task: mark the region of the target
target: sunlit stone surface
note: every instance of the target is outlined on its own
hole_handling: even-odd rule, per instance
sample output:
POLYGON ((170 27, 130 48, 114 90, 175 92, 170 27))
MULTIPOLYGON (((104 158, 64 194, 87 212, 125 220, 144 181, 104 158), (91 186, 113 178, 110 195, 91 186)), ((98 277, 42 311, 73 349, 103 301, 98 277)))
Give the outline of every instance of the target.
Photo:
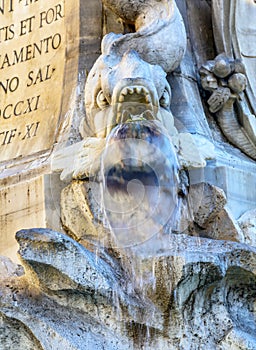
POLYGON ((54 147, 68 139, 68 127, 72 113, 72 99, 76 84, 78 66, 79 28, 79 23, 76 18, 79 14, 79 2, 74 0, 72 4, 64 1, 51 0, 46 3, 40 0, 22 1, 5 0, 0 2, 0 46, 1 50, 0 61, 0 188, 1 195, 0 204, 0 220, 1 224, 0 235, 0 253, 12 256, 16 255, 17 247, 14 236, 14 232, 23 228, 46 226, 45 202, 46 202, 44 174, 49 173, 49 163, 48 159, 54 147))
MULTIPOLYGON (((32 112, 23 149, 19 146, 15 131, 1 133, 5 140, 0 182, 1 204, 1 254, 11 256, 13 246, 18 247, 19 265, 5 256, 0 258, 0 349, 80 350, 87 349, 240 350, 256 349, 256 269, 256 236, 255 93, 253 76, 255 41, 254 19, 256 4, 252 1, 218 0, 207 1, 197 0, 131 0, 92 0, 80 3, 28 1, 0 1, 0 17, 5 18, 0 33, 0 48, 19 50, 18 31, 28 50, 43 36, 59 33, 63 40, 53 56, 50 51, 20 64, 20 71, 9 66, 4 54, 0 54, 0 69, 28 80, 29 86, 15 88, 15 78, 9 85, 13 92, 4 97, 8 100, 20 92, 23 99, 29 99, 28 90, 40 94, 38 110, 32 112), (43 68, 36 79, 33 63, 43 68), (41 97, 49 101, 41 106, 41 97), (74 84, 77 68, 79 76, 74 84), (39 127, 46 125, 40 134, 39 127), (31 144, 38 137, 39 142, 31 144)), ((26 115, 6 118, 11 110, 0 98, 0 115, 7 129, 27 122, 26 115)), ((9 76, 0 79, 0 92, 9 76)))
POLYGON ((46 4, 41 1, 23 1, 15 2, 12 0, 0 2, 1 29, 0 43, 1 47, 0 68, 1 74, 0 95, 1 101, 0 115, 1 125, 0 132, 1 162, 10 160, 20 157, 24 158, 42 152, 49 151, 56 139, 56 135, 61 131, 59 124, 63 123, 64 117, 69 108, 68 104, 72 90, 75 76, 71 65, 76 64, 77 59, 67 51, 75 50, 74 41, 78 32, 78 28, 74 18, 78 13, 79 4, 76 0, 71 6, 63 1, 52 0, 46 4), (72 26, 74 33, 69 32, 68 26, 72 26))

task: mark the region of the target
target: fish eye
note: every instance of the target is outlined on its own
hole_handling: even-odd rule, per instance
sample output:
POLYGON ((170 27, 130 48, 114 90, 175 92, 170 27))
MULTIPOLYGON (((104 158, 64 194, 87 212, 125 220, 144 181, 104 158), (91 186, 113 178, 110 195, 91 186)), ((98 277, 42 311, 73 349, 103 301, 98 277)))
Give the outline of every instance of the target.
POLYGON ((100 109, 102 109, 106 108, 109 104, 104 94, 103 90, 100 90, 98 94, 97 95, 96 101, 100 109))
POLYGON ((171 99, 170 94, 166 87, 160 99, 159 100, 160 106, 164 108, 169 109, 170 107, 170 105, 171 99))

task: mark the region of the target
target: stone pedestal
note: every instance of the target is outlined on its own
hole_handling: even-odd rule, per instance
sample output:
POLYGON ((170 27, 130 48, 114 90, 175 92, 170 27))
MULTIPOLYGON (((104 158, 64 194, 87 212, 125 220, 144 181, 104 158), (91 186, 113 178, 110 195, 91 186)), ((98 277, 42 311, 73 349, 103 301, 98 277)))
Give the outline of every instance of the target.
POLYGON ((215 185, 223 189, 227 197, 227 206, 232 212, 236 220, 246 212, 255 209, 256 201, 256 163, 241 153, 240 151, 236 150, 230 153, 224 151, 222 146, 222 150, 216 148, 217 152, 217 157, 216 161, 212 161, 207 164, 206 168, 200 170, 190 171, 190 178, 192 183, 205 182, 215 185))
POLYGON ((49 174, 47 175, 39 175, 35 177, 30 177, 20 182, 8 185, 3 185, 0 189, 0 255, 7 256, 14 261, 17 261, 17 254, 18 246, 15 237, 15 233, 19 230, 35 227, 42 228, 50 227, 55 229, 56 231, 63 232, 62 226, 60 220, 60 194, 64 184, 59 179, 59 174, 49 174))
POLYGON ((44 190, 43 191, 44 185, 43 176, 38 177, 19 183, 4 187, 0 189, 0 228, 1 226, 0 243, 1 255, 8 256, 15 261, 17 260, 16 253, 18 246, 13 234, 22 228, 39 227, 45 227, 46 222, 45 215, 44 190))
MULTIPOLYGON (((46 227, 52 212, 46 174, 50 172, 50 157, 53 151, 68 140, 70 121, 74 111, 72 102, 76 97, 76 91, 79 51, 79 20, 80 4, 79 0, 70 2, 51 0, 46 3, 41 1, 2 1, 0 5, 0 20, 1 24, 0 37, 0 69, 1 73, 0 84, 0 233, 0 254, 7 255, 15 259, 15 251, 17 247, 14 238, 15 232, 21 228, 38 227, 46 227)), ((55 185, 51 188, 55 191, 55 185)), ((56 230, 60 228, 57 224, 56 230)))

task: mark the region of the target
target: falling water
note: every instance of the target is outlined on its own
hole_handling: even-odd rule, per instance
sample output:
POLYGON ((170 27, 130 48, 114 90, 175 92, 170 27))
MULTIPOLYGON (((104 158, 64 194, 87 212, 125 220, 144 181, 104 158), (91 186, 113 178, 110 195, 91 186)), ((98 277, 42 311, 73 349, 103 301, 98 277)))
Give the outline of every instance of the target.
POLYGON ((178 187, 179 181, 178 177, 179 167, 174 148, 168 135, 157 121, 146 121, 134 121, 119 125, 113 129, 108 138, 106 146, 102 156, 101 168, 102 180, 102 191, 104 211, 112 233, 115 237, 117 244, 121 247, 126 247, 143 243, 159 232, 163 232, 167 225, 171 226, 176 220, 178 204, 178 187))

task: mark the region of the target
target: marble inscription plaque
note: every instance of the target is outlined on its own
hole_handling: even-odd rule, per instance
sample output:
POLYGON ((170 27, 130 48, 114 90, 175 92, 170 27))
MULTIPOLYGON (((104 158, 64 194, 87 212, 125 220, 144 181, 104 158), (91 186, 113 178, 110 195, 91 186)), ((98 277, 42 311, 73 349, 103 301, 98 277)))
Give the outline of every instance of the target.
POLYGON ((77 55, 75 53, 79 30, 79 1, 49 0, 0 0, 0 144, 0 162, 34 155, 50 150, 55 141, 68 108, 68 101, 76 75, 75 70, 77 55))

